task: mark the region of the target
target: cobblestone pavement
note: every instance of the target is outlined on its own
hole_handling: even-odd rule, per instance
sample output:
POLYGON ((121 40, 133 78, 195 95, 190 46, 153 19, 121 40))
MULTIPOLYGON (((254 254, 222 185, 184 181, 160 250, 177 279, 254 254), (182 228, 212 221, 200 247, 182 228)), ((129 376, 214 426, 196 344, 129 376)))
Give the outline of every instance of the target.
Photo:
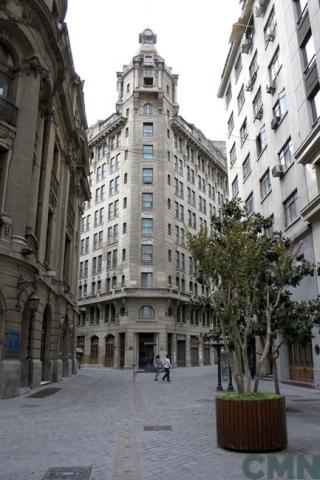
MULTIPOLYGON (((241 467, 246 455, 220 449, 216 446, 214 403, 216 381, 216 367, 174 369, 171 383, 155 382, 151 373, 139 373, 134 382, 132 372, 90 368, 82 369, 78 375, 51 386, 61 389, 54 394, 44 398, 30 398, 24 397, 0 401, 0 480, 41 480, 49 467, 93 466, 90 480, 202 480, 246 479, 241 467)), ((320 391, 282 385, 282 391, 287 395, 289 448, 285 453, 298 454, 320 454, 320 391)), ((264 390, 272 390, 272 382, 263 382, 264 390)), ((266 472, 267 456, 258 469, 266 472)))

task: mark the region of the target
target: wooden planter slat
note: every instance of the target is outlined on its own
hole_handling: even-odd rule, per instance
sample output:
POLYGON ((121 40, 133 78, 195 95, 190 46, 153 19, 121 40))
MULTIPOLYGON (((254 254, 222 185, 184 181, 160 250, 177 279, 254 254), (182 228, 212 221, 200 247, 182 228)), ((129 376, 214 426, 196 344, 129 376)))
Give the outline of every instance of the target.
POLYGON ((217 442, 220 447, 244 451, 268 451, 281 449, 287 446, 287 434, 285 404, 285 397, 275 399, 257 400, 228 400, 217 397, 216 402, 217 434, 217 442))

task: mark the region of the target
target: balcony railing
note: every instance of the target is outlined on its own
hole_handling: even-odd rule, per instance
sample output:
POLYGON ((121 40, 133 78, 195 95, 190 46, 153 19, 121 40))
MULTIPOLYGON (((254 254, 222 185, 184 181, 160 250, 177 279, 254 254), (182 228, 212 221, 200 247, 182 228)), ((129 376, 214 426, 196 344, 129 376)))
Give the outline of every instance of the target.
POLYGON ((11 125, 16 126, 18 108, 12 103, 3 97, 0 96, 0 120, 4 121, 10 124, 11 125))

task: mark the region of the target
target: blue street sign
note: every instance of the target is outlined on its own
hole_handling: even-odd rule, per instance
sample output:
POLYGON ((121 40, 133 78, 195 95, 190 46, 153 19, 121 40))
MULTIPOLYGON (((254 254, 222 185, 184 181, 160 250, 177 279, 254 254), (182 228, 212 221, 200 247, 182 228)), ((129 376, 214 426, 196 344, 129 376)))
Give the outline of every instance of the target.
POLYGON ((13 330, 8 332, 7 345, 7 355, 13 357, 17 357, 19 353, 20 349, 21 339, 20 332, 16 330, 13 330))

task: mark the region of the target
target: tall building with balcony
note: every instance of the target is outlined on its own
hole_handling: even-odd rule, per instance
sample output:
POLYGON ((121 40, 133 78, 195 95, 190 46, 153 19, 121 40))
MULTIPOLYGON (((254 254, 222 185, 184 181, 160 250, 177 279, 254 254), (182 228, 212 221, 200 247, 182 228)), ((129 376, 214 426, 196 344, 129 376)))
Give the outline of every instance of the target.
POLYGON ((74 71, 67 30, 64 20, 67 4, 67 0, 31 0, 27 2, 7 0, 0 2, 0 398, 19 396, 21 388, 39 386, 42 381, 58 381, 76 371, 74 336, 77 313, 76 297, 77 289, 80 220, 82 204, 90 195, 88 180, 88 151, 86 133, 86 122, 81 81, 74 71))
MULTIPOLYGON (((297 244, 302 241, 301 255, 312 262, 319 261, 320 235, 320 163, 320 121, 320 89, 319 82, 320 60, 320 6, 318 0, 243 0, 241 18, 233 25, 230 40, 230 47, 223 71, 218 96, 225 101, 228 131, 227 147, 229 175, 229 188, 232 197, 240 196, 249 212, 257 211, 272 219, 274 231, 281 230, 297 244)), ((280 373, 283 380, 296 380, 310 383, 320 387, 320 333, 315 330, 314 335, 306 347, 299 345, 286 345, 281 350, 280 373)), ((320 293, 316 278, 308 278, 295 293, 298 298, 308 299, 314 298, 320 293)))
POLYGON ((77 330, 78 351, 83 353, 82 362, 120 368, 129 368, 135 363, 144 368, 152 364, 155 355, 168 353, 175 366, 210 364, 210 346, 202 338, 212 325, 212 319, 206 305, 195 307, 194 300, 205 292, 195 279, 192 259, 186 247, 186 230, 193 232, 210 227, 210 216, 216 212, 227 196, 227 177, 223 142, 209 141, 201 131, 178 115, 177 92, 177 78, 156 51, 156 36, 149 28, 140 35, 140 48, 130 63, 117 76, 118 99, 115 114, 89 128, 90 176, 92 200, 86 204, 82 222, 79 292, 80 321, 77 330))

